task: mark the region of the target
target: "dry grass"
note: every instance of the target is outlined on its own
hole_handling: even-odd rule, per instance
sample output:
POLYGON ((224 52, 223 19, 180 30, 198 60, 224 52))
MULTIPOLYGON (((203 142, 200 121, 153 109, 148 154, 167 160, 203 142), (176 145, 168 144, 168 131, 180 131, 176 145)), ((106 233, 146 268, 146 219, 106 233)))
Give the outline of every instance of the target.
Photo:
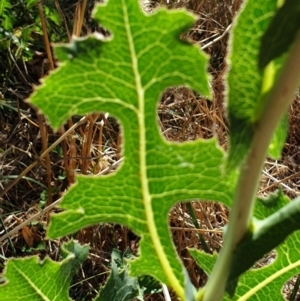
MULTIPOLYGON (((227 122, 224 112, 223 83, 222 79, 226 66, 224 59, 227 47, 228 29, 242 0, 206 1, 177 1, 174 5, 168 1, 150 1, 145 8, 150 11, 162 4, 172 8, 185 7, 198 15, 199 19, 190 31, 183 35, 182 39, 188 39, 201 47, 211 56, 209 70, 212 75, 213 100, 208 100, 185 87, 168 88, 164 93, 158 107, 158 114, 162 134, 167 140, 180 142, 211 138, 217 136, 221 147, 227 149, 227 122)), ((5 82, 2 87, 3 105, 0 114, 0 140, 1 190, 35 160, 39 163, 30 170, 26 176, 4 194, 0 194, 1 214, 5 227, 0 227, 2 232, 11 230, 20 223, 27 220, 33 215, 40 211, 41 194, 46 191, 47 181, 45 164, 39 159, 42 149, 42 143, 40 137, 40 129, 35 111, 22 101, 31 93, 31 84, 36 84, 47 63, 46 55, 37 55, 32 62, 28 62, 28 76, 20 75, 15 69, 10 80, 21 83, 12 88, 5 82)), ((50 153, 51 167, 52 197, 53 201, 57 200, 73 180, 74 173, 93 174, 112 172, 116 169, 121 158, 121 138, 118 124, 115 120, 104 114, 86 116, 86 121, 69 134, 65 143, 50 153)), ((219 204, 194 200, 192 206, 202 231, 196 231, 186 204, 180 203, 170 211, 170 224, 173 237, 177 250, 185 265, 195 286, 199 287, 205 284, 206 276, 196 265, 187 251, 187 247, 203 248, 199 240, 199 233, 202 235, 210 251, 219 250, 222 245, 222 235, 221 228, 227 223, 228 210, 219 204)), ((124 251, 127 246, 135 253, 138 243, 138 238, 129 230, 120 225, 100 224, 81 231, 74 236, 82 243, 89 242, 91 246, 91 251, 88 259, 82 266, 74 280, 70 293, 75 300, 89 300, 94 297, 100 285, 104 283, 109 271, 108 265, 112 248, 117 248, 124 251)), ((300 94, 298 94, 290 110, 290 129, 282 160, 274 162, 268 158, 261 182, 260 194, 264 195, 278 188, 280 183, 284 184, 283 189, 289 196, 294 197, 299 194, 300 156, 299 148, 300 138, 299 123, 300 109, 300 94)), ((41 217, 36 225, 29 225, 29 232, 34 237, 33 246, 43 243, 43 249, 31 248, 30 242, 26 242, 26 233, 22 231, 16 233, 0 244, 0 252, 3 257, 0 261, 2 266, 7 258, 14 256, 21 257, 32 254, 48 255, 55 260, 59 260, 59 248, 62 241, 48 241, 44 239, 45 229, 47 222, 46 217, 41 217)), ((52 133, 48 128, 48 144, 53 143, 73 124, 80 119, 75 116, 59 134, 52 133)), ((162 294, 156 294, 145 299, 154 301, 165 300, 162 294)), ((90 30, 84 22, 82 27, 86 33, 90 30)), ((74 6, 70 6, 66 14, 70 16, 74 6)), ((178 299, 172 295, 172 300, 178 299)))

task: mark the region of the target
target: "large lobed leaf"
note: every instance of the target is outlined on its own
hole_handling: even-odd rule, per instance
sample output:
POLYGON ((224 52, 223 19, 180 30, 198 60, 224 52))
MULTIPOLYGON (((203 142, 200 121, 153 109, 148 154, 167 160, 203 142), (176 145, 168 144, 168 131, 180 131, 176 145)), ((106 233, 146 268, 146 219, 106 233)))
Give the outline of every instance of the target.
POLYGON ((124 262, 123 256, 119 250, 113 249, 111 256, 111 272, 109 277, 105 285, 101 289, 95 301, 108 301, 106 300, 115 301, 130 301, 142 294, 142 291, 139 286, 137 278, 133 278, 128 275, 128 271, 124 262), (121 271, 118 270, 121 269, 121 271))
POLYGON ((138 1, 110 0, 107 4, 99 5, 95 13, 95 18, 112 33, 111 39, 103 40, 96 36, 91 36, 85 39, 76 39, 72 44, 56 47, 55 52, 61 63, 61 67, 52 73, 36 91, 30 101, 46 115, 53 126, 57 129, 70 115, 99 111, 108 112, 119 119, 123 132, 123 148, 124 162, 118 172, 109 176, 77 176, 77 182, 64 197, 60 205, 66 211, 53 216, 48 232, 49 237, 63 236, 89 225, 101 222, 111 222, 125 224, 141 237, 139 258, 131 263, 131 275, 149 274, 173 287, 179 296, 184 300, 183 277, 183 269, 172 243, 168 226, 168 212, 175 202, 197 198, 219 201, 229 205, 232 195, 231 188, 234 177, 229 174, 222 175, 220 169, 223 159, 223 153, 218 147, 215 139, 181 144, 165 142, 160 133, 157 123, 157 103, 163 90, 171 86, 186 85, 206 96, 210 95, 207 74, 207 57, 196 47, 179 40, 180 35, 192 25, 195 19, 192 15, 183 10, 169 11, 162 9, 148 17, 141 12, 138 1))

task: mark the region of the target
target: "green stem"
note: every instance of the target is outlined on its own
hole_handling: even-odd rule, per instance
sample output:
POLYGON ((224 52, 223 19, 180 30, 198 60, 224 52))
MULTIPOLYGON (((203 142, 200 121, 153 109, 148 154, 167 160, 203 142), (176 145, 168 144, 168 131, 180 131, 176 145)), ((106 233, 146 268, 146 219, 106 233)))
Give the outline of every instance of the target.
POLYGON ((224 245, 207 283, 204 289, 198 292, 197 300, 210 301, 215 301, 222 300, 224 293, 227 279, 232 260, 233 254, 238 244, 251 227, 255 197, 258 188, 261 172, 271 139, 275 129, 283 115, 287 110, 296 90, 300 81, 300 61, 299 57, 300 49, 300 35, 298 35, 280 75, 275 86, 271 92, 265 108, 259 121, 257 122, 250 151, 243 164, 234 199, 229 221, 228 229, 225 236, 224 245))
MULTIPOLYGON (((199 225, 197 218, 195 214, 194 209, 191 203, 189 202, 185 204, 188 210, 189 214, 196 229, 201 229, 201 225, 199 225)), ((208 247, 202 234, 199 233, 198 236, 199 239, 204 251, 207 253, 210 253, 209 247, 208 247)))

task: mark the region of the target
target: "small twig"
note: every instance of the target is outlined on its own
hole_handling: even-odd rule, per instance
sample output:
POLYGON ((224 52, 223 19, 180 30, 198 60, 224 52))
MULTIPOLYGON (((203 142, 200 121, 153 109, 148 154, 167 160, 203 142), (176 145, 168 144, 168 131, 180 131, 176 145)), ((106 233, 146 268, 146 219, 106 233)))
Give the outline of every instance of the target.
POLYGON ((170 294, 166 285, 164 284, 162 284, 162 288, 165 299, 165 301, 171 301, 171 299, 170 294))
MULTIPOLYGON (((51 211, 61 200, 61 198, 59 199, 43 209, 43 210, 34 215, 13 229, 2 236, 0 238, 0 243, 7 238, 8 238, 21 229, 25 226, 29 224, 33 221, 38 219, 41 216, 51 211)), ((66 132, 65 131, 65 136, 60 137, 51 147, 47 149, 48 152, 52 150, 55 146, 61 142, 60 140, 65 138, 66 135, 71 131, 75 129, 75 127, 81 125, 86 119, 84 116, 82 119, 66 132)), ((101 175, 112 169, 112 168, 116 166, 121 162, 122 162, 123 158, 121 158, 121 159, 115 162, 110 166, 99 173, 98 175, 101 175)), ((37 163, 40 161, 36 161, 33 163, 37 163)), ((45 151, 44 153, 40 156, 44 155, 45 151)))
POLYGON ((119 160, 115 162, 111 165, 106 168, 96 175, 101 175, 105 174, 115 167, 120 163, 122 162, 124 158, 123 158, 119 159, 119 160))
POLYGON ((76 128, 82 124, 86 121, 86 117, 83 117, 81 120, 76 123, 70 128, 57 140, 46 150, 39 156, 39 158, 26 168, 16 179, 11 182, 1 191, 0 192, 0 198, 5 194, 15 185, 34 167, 50 152, 63 140, 76 128))
POLYGON ((188 231, 192 232, 207 233, 207 232, 212 233, 223 233, 223 229, 222 228, 216 229, 211 229, 213 230, 207 229, 200 229, 194 228, 178 227, 171 227, 171 230, 188 231))
POLYGON ((54 65, 53 58, 49 41, 46 22, 44 15, 42 3, 40 0, 38 3, 38 8, 43 31, 44 41, 45 46, 48 60, 49 60, 50 68, 52 70, 54 69, 54 65))
POLYGON ((16 60, 13 55, 11 51, 11 49, 9 45, 8 50, 9 54, 11 58, 14 63, 15 64, 9 69, 13 70, 14 65, 15 66, 18 70, 25 82, 27 82, 27 80, 25 76, 19 67, 16 61, 16 60))
MULTIPOLYGON (((298 176, 300 175, 300 172, 298 172, 296 173, 291 175, 281 180, 277 180, 277 182, 275 181, 276 182, 267 187, 261 190, 260 193, 261 193, 279 184, 280 184, 284 187, 286 187, 282 183, 288 180, 298 176)), ((292 192, 293 192, 297 194, 300 194, 297 191, 293 190, 290 188, 292 192)))
MULTIPOLYGON (((82 156, 82 158, 87 158, 91 156, 92 143, 93 143, 94 126, 100 114, 99 113, 95 114, 86 115, 89 120, 85 128, 83 136, 82 151, 81 150, 82 156)), ((89 160, 87 159, 82 159, 82 165, 81 170, 83 174, 87 174, 89 166, 89 160)))
MULTIPOLYGON (((62 140, 61 144, 63 157, 63 164, 67 180, 67 181, 70 186, 73 182, 73 178, 71 175, 70 171, 71 169, 69 160, 68 155, 67 142, 66 140, 62 140)), ((64 136, 65 130, 63 125, 59 130, 59 134, 62 136, 64 136)), ((73 136, 73 133, 72 134, 73 136)))
MULTIPOLYGON (((49 67, 50 70, 54 70, 54 62, 51 50, 50 41, 48 35, 46 19, 43 11, 43 7, 42 2, 39 1, 38 4, 39 15, 40 17, 44 39, 44 43, 46 51, 50 66, 49 67)), ((44 158, 46 170, 47 186, 48 184, 47 191, 47 205, 51 205, 53 197, 52 196, 52 180, 51 161, 49 153, 47 153, 44 158)), ((42 115, 37 112, 37 116, 41 135, 42 144, 42 148, 43 152, 47 150, 48 144, 48 130, 44 119, 42 115)), ((50 219, 49 212, 47 215, 47 226, 50 219)))
POLYGON ((0 243, 6 239, 10 237, 15 233, 20 230, 25 226, 36 220, 41 216, 47 213, 53 209, 60 201, 62 199, 58 199, 58 200, 54 202, 41 211, 31 217, 27 220, 17 226, 13 229, 2 236, 0 238, 0 243))
MULTIPOLYGON (((17 256, 16 250, 10 238, 11 237, 8 237, 8 241, 11 248, 14 256, 17 256)), ((5 223, 4 223, 2 218, 0 214, 0 221, 6 234, 8 234, 9 233, 6 228, 5 223)))
POLYGON ((71 288, 81 284, 94 278, 100 276, 107 274, 111 273, 110 272, 109 270, 107 271, 105 271, 100 273, 84 279, 80 281, 69 286, 69 288, 71 288))
MULTIPOLYGON (((269 178, 275 182, 271 185, 267 187, 260 191, 261 192, 263 192, 269 189, 274 186, 279 185, 277 184, 282 184, 280 185, 290 191, 294 192, 294 190, 285 184, 283 183, 282 182, 291 177, 294 177, 294 175, 291 176, 287 178, 282 180, 278 180, 274 177, 265 171, 263 170, 262 172, 269 178)), ((300 174, 300 173, 296 173, 299 174, 300 174)))
POLYGON ((213 44, 220 40, 227 34, 231 27, 231 23, 220 36, 212 40, 212 41, 201 47, 201 50, 203 50, 207 48, 213 44))
POLYGON ((81 3, 81 1, 77 2, 75 14, 73 31, 73 35, 78 36, 80 36, 84 19, 84 15, 86 10, 87 2, 87 0, 83 0, 81 3))
MULTIPOLYGON (((45 160, 46 174, 47 182, 47 205, 50 205, 52 202, 52 186, 51 182, 52 182, 51 162, 51 161, 49 153, 45 156, 45 160)), ((48 140, 48 131, 43 117, 37 111, 37 114, 41 136, 42 144, 42 149, 43 151, 47 150, 48 140)), ((47 225, 48 225, 50 217, 48 213, 47 218, 47 225)))
POLYGON ((66 18, 62 11, 60 6, 58 0, 54 0, 54 3, 58 12, 62 18, 63 20, 66 31, 68 37, 69 43, 71 40, 71 36, 68 26, 66 18))

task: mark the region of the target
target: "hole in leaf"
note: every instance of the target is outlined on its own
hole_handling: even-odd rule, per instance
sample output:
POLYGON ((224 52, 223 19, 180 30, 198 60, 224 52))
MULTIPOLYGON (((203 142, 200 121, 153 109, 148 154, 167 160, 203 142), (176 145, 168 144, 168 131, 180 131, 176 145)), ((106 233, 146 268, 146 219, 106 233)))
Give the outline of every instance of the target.
POLYGON ((253 268, 256 269, 262 268, 273 263, 275 260, 277 256, 277 254, 276 250, 272 250, 272 251, 264 255, 260 260, 256 262, 253 268))
POLYGON ((76 129, 68 143, 68 149, 69 149, 67 160, 68 160, 67 164, 70 170, 79 174, 93 175, 106 174, 116 170, 120 166, 122 159, 122 142, 121 127, 116 118, 112 117, 107 113, 95 113, 87 115, 87 122, 76 129))
POLYGON ((300 286, 299 288, 300 280, 300 275, 296 275, 292 277, 284 284, 284 285, 282 289, 282 293, 285 299, 285 300, 294 301, 299 301, 300 299, 300 286))
POLYGON ((158 111, 160 125, 161 131, 166 140, 176 142, 193 141, 200 138, 203 139, 209 139, 216 135, 223 137, 226 130, 225 124, 223 121, 222 112, 210 101, 202 97, 197 93, 186 87, 173 87, 168 89, 164 92, 159 104, 158 111))
POLYGON ((207 276, 192 258, 187 248, 196 248, 212 254, 215 250, 218 252, 221 248, 223 241, 223 228, 227 222, 228 210, 219 203, 213 202, 194 201, 189 203, 180 203, 173 207, 169 214, 170 218, 170 226, 173 238, 177 251, 187 270, 194 286, 198 288, 203 287, 207 280, 207 276))
MULTIPOLYGON (((81 244, 88 243, 90 246, 90 250, 88 258, 84 262, 74 277, 70 289, 70 295, 75 300, 85 300, 81 298, 88 297, 90 300, 95 297, 100 287, 104 285, 110 276, 111 268, 111 256, 114 248, 123 254, 123 258, 129 258, 138 256, 139 237, 129 229, 124 226, 119 224, 101 223, 81 230, 76 234, 76 238, 81 244)), ((124 259, 122 270, 129 267, 124 259)))

